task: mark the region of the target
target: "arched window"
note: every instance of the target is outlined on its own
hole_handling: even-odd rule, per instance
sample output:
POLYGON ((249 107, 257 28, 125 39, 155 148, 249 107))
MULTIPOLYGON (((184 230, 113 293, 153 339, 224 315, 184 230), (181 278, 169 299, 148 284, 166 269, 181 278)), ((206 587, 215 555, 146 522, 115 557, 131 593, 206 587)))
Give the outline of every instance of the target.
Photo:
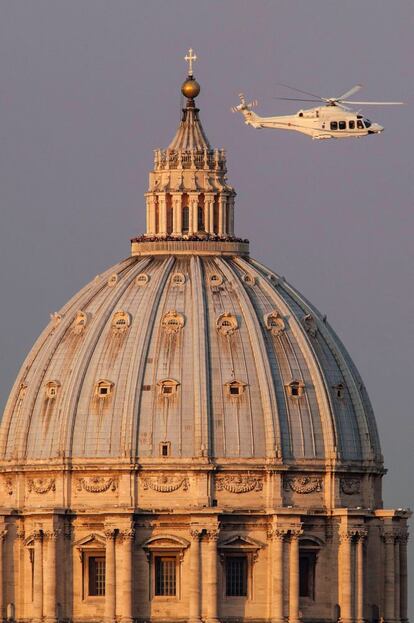
POLYGON ((182 229, 183 233, 188 233, 189 229, 189 207, 187 206, 183 206, 182 211, 182 229))

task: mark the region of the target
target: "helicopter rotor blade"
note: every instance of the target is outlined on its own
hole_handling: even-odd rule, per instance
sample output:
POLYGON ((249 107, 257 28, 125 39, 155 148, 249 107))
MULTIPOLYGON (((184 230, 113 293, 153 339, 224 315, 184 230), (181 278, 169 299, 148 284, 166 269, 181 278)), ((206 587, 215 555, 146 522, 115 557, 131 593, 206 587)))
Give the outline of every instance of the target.
POLYGON ((316 98, 321 101, 326 101, 327 98, 324 98, 321 96, 313 93, 298 89, 292 86, 285 83, 277 83, 278 85, 286 87, 290 89, 299 93, 305 94, 313 97, 316 98))
POLYGON ((298 98, 280 97, 273 97, 272 99, 282 100, 289 101, 309 102, 313 102, 320 103, 324 101, 320 99, 304 99, 298 98))
POLYGON ((333 99, 336 99, 336 101, 344 101, 346 97, 349 97, 360 90, 362 87, 362 85, 361 84, 357 84, 347 91, 338 97, 333 99))
POLYGON ((359 105, 403 105, 406 103, 404 102, 385 102, 365 101, 355 101, 339 100, 340 103, 346 103, 354 105, 354 104, 359 105))

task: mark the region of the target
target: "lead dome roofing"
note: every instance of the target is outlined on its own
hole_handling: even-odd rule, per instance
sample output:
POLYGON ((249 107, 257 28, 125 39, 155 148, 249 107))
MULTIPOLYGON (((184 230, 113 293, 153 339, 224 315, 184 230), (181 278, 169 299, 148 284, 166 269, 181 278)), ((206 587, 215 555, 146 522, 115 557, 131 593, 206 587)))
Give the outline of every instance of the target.
POLYGON ((71 299, 51 321, 33 347, 23 365, 9 399, 0 431, 0 459, 12 461, 45 461, 62 458, 126 458, 139 461, 159 457, 161 442, 169 442, 171 457, 186 460, 199 456, 220 459, 322 462, 337 456, 339 461, 381 462, 381 451, 371 406, 358 372, 337 336, 316 310, 286 282, 254 260, 239 257, 165 256, 128 258, 96 278, 71 299), (238 326, 227 335, 217 328, 224 313, 238 326), (162 396, 160 382, 168 378, 178 383, 176 393, 162 396), (267 314, 275 313, 283 330, 273 336, 267 314), (301 397, 289 396, 289 385, 294 380, 300 384, 301 397), (228 383, 238 381, 242 385, 241 396, 230 394, 228 383), (108 382, 108 396, 97 396, 98 382, 108 382), (117 312, 121 323, 114 328, 114 317, 117 312), (180 322, 165 322, 175 314, 180 322), (53 398, 48 391, 51 383, 55 389, 53 398))

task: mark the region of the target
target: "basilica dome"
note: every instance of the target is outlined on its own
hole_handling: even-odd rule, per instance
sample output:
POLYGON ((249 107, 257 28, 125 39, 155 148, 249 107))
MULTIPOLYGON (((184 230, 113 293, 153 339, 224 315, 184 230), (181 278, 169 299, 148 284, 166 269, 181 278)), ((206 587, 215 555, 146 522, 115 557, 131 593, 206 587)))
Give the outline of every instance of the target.
POLYGON ((72 623, 235 623, 315 623, 406 622, 407 593, 407 510, 383 509, 381 487, 384 468, 374 416, 363 382, 348 353, 326 319, 288 281, 250 256, 249 241, 235 235, 235 190, 228 181, 225 150, 212 148, 201 124, 196 103, 199 87, 192 74, 193 53, 190 49, 185 105, 178 128, 167 149, 156 149, 146 197, 146 232, 132 239, 130 256, 98 275, 54 314, 24 361, 10 395, 0 428, 0 621, 72 623))
POLYGON ((380 447, 370 404, 360 377, 344 347, 326 321, 290 284, 247 255, 247 243, 222 243, 239 248, 208 254, 198 248, 223 244, 201 240, 186 243, 170 241, 170 246, 192 246, 191 256, 178 249, 168 254, 163 242, 133 243, 137 253, 96 277, 55 314, 29 354, 10 397, 1 431, 1 458, 12 461, 47 461, 65 458, 126 458, 138 461, 168 453, 169 458, 186 460, 196 457, 286 462, 309 460, 323 464, 329 459, 381 465, 380 447), (158 245, 160 254, 151 254, 158 245))

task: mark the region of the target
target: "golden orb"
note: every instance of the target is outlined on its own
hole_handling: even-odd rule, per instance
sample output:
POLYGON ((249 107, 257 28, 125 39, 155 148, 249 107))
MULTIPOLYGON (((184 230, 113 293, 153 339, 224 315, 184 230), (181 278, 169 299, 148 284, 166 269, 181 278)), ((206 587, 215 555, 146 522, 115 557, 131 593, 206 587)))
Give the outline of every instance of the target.
POLYGON ((193 77, 189 76, 182 86, 181 91, 184 96, 190 99, 197 97, 200 92, 200 86, 198 83, 193 77))

